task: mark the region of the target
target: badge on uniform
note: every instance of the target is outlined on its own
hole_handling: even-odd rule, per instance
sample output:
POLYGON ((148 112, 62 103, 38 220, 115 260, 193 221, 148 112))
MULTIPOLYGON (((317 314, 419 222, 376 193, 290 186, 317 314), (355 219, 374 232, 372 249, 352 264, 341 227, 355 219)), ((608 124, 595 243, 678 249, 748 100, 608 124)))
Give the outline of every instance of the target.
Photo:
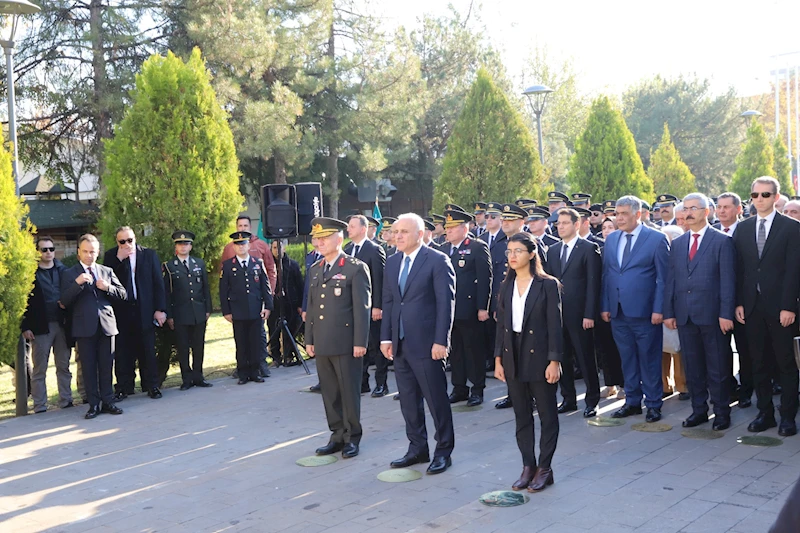
POLYGON ((346 279, 346 276, 342 274, 338 273, 331 277, 333 278, 330 279, 338 280, 342 280, 346 279))
POLYGON ((255 273, 254 282, 258 283, 259 281, 259 277, 257 272, 255 273))
POLYGON ((466 262, 465 261, 464 259, 460 259, 458 263, 459 267, 463 268, 464 267, 466 262))
POLYGON ((338 297, 341 296, 342 292, 342 291, 341 287, 335 287, 334 290, 334 295, 338 297))

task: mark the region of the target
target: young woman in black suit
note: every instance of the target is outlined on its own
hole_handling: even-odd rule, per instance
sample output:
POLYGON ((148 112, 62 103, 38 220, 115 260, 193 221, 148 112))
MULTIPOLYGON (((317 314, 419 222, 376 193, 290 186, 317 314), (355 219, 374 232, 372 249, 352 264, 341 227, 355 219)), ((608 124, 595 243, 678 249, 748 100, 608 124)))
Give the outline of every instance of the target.
POLYGON ((527 233, 517 233, 508 240, 506 253, 510 267, 500 290, 497 317, 498 330, 495 357, 495 376, 508 384, 509 397, 512 401, 516 420, 516 440, 522 456, 524 466, 520 479, 513 484, 512 489, 539 492, 554 481, 551 463, 557 444, 559 429, 556 391, 561 374, 562 346, 562 323, 560 289, 558 280, 544 272, 537 250, 536 239, 527 233), (536 458, 532 400, 535 400, 541 422, 540 451, 538 463, 536 458))

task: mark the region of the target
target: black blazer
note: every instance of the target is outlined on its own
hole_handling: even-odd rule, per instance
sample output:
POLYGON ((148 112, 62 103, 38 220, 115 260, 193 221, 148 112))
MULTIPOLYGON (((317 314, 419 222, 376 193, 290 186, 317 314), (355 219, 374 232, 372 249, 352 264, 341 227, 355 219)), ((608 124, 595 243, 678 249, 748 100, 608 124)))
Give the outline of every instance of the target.
POLYGON ((563 241, 549 247, 546 268, 547 273, 559 279, 562 284, 561 294, 563 310, 563 320, 566 326, 572 326, 576 324, 581 326, 584 318, 594 320, 598 313, 602 264, 599 247, 593 242, 577 237, 576 242, 566 264, 566 269, 562 273, 560 257, 564 245, 563 241))
POLYGON ((116 317, 112 306, 112 302, 124 301, 127 297, 126 291, 111 268, 96 264, 93 268, 98 279, 102 278, 110 285, 107 292, 96 288, 93 283, 77 284, 75 280, 85 272, 83 265, 79 263, 64 272, 61 278, 61 302, 66 307, 70 317, 72 338, 93 337, 97 331, 98 323, 106 336, 113 336, 118 334, 116 317))
POLYGON ((143 247, 137 244, 136 261, 136 295, 138 303, 139 316, 132 316, 135 308, 132 304, 134 292, 132 287, 131 266, 128 258, 120 262, 117 257, 118 246, 116 246, 106 251, 104 255, 104 265, 113 269, 118 279, 123 285, 128 295, 127 302, 121 302, 114 305, 123 329, 129 320, 140 320, 141 328, 145 329, 154 327, 153 321, 155 311, 167 312, 167 306, 160 260, 154 250, 143 247))
POLYGON ((533 279, 526 302, 522 330, 522 336, 518 359, 514 358, 514 337, 512 325, 512 302, 514 283, 509 283, 502 289, 499 296, 502 302, 497 311, 497 341, 495 349, 495 357, 501 357, 506 377, 526 382, 545 381, 545 371, 550 361, 562 361, 563 353, 563 340, 560 292, 557 281, 550 279, 533 279))
POLYGON ((800 291, 800 222, 776 212, 761 258, 758 257, 756 234, 757 216, 740 221, 732 238, 736 248, 737 260, 737 280, 736 305, 743 305, 746 317, 752 313, 758 295, 757 291, 759 286, 764 303, 771 315, 777 318, 782 310, 798 313, 798 299, 800 291))
MULTIPOLYGON (((506 274, 508 267, 507 259, 505 255, 507 248, 507 237, 501 229, 489 249, 492 266, 492 271, 493 275, 491 293, 490 312, 495 313, 497 305, 497 295, 499 291, 506 274)), ((491 236, 488 231, 484 231, 479 238, 488 244, 491 236)))
MULTIPOLYGON (((372 291, 372 307, 376 309, 381 309, 381 299, 383 292, 383 281, 384 269, 386 261, 386 253, 381 246, 377 245, 367 238, 362 244, 356 258, 366 264, 369 269, 372 291)), ((354 244, 351 240, 343 250, 345 254, 351 255, 354 244)))

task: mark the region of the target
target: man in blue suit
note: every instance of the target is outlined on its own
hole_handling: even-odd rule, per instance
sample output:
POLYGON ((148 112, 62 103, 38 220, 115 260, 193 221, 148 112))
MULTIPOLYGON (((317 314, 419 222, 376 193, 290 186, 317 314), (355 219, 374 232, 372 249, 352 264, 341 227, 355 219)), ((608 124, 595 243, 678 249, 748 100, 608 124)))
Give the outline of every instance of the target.
POLYGON ((454 430, 444 365, 450 343, 455 307, 455 272, 447 256, 422 244, 424 221, 414 213, 400 216, 393 226, 398 252, 387 259, 384 272, 382 309, 381 350, 386 358, 394 361, 395 374, 402 411, 410 444, 405 456, 390 463, 392 468, 403 468, 430 460, 423 403, 424 397, 434 422, 437 445, 433 460, 427 470, 428 474, 436 474, 446 471, 451 464, 451 455, 454 445, 454 430))
POLYGON ((667 237, 659 231, 644 226, 640 221, 641 201, 634 196, 625 196, 616 201, 616 220, 619 230, 609 235, 604 248, 601 293, 601 318, 611 323, 613 336, 621 355, 627 401, 625 405, 613 414, 614 419, 642 413, 641 401, 644 395, 648 422, 655 422, 661 419, 662 395, 661 368, 663 333, 663 300, 669 251, 667 237))
POLYGON ((664 299, 665 326, 678 331, 692 405, 692 413, 683 423, 683 427, 694 427, 708 421, 708 406, 706 401, 710 394, 714 415, 713 430, 723 430, 730 427, 730 377, 732 370, 732 356, 726 334, 733 330, 736 276, 735 271, 735 249, 731 239, 708 224, 710 199, 699 193, 691 193, 683 201, 689 231, 674 240, 671 249, 664 299))

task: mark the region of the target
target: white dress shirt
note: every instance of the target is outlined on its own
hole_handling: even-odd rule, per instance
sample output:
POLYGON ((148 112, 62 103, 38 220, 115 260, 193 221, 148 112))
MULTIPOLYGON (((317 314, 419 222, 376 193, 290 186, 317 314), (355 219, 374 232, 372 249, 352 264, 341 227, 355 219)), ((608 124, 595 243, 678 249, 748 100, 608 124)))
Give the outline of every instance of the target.
MULTIPOLYGON (((618 244, 618 263, 621 267, 625 247, 627 243, 627 232, 621 231, 620 238, 618 244)), ((634 248, 640 234, 642 230, 643 225, 641 223, 637 223, 637 226, 631 233, 633 236, 631 240, 631 253, 634 248)))
POLYGON ((776 215, 777 211, 773 209, 771 213, 765 217, 762 217, 758 214, 756 224, 755 233, 756 243, 758 240, 758 234, 760 225, 762 220, 765 220, 765 230, 766 238, 768 239, 772 223, 773 223, 776 215))
POLYGON ((737 219, 732 225, 725 228, 720 222, 720 230, 728 236, 731 237, 733 236, 735 232, 739 222, 737 219))
POLYGON ((695 240, 694 235, 698 233, 697 243, 698 251, 707 229, 710 227, 707 223, 702 229, 696 232, 692 231, 689 232, 690 236, 689 243, 689 250, 691 250, 694 240, 695 240))
POLYGON ((133 297, 134 300, 138 299, 136 284, 136 255, 135 251, 129 255, 130 266, 131 270, 132 283, 133 297))
POLYGON ((355 257, 357 248, 360 251, 364 243, 367 240, 366 237, 359 242, 352 241, 354 246, 353 247, 350 256, 355 257))
POLYGON ((519 294, 519 289, 518 280, 515 280, 514 285, 514 289, 512 299, 512 330, 516 333, 521 333, 522 331, 525 307, 526 302, 532 282, 532 280, 529 281, 522 295, 519 294))

